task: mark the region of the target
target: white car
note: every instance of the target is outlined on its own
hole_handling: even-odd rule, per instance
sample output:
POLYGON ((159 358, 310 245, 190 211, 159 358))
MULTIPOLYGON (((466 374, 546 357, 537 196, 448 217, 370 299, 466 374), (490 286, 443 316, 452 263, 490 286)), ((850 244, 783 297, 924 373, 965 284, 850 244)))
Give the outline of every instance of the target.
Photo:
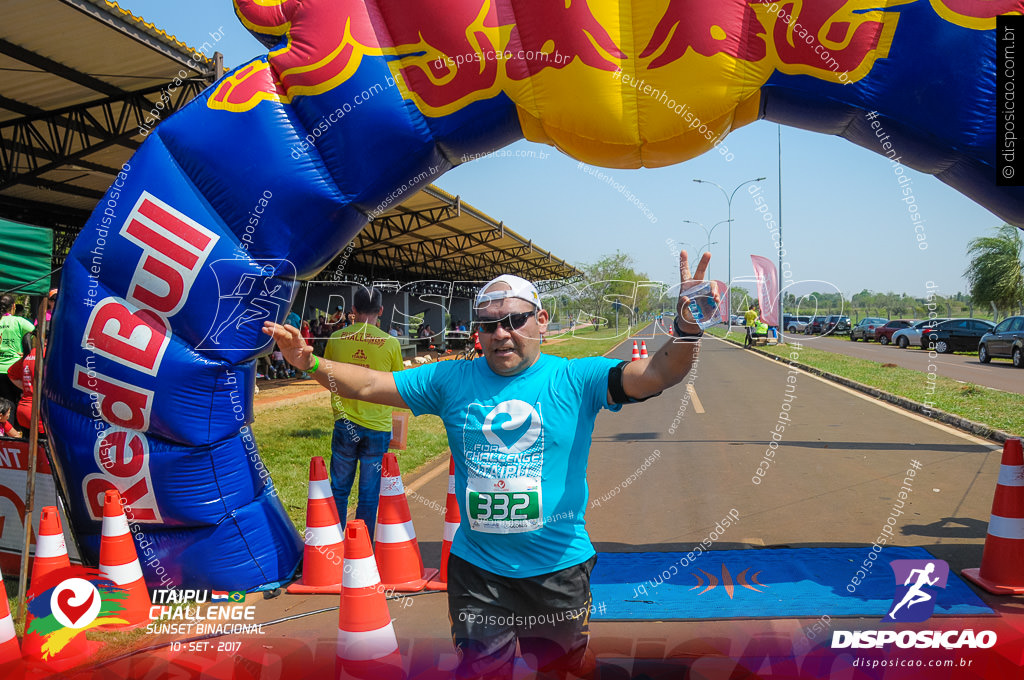
POLYGON ((906 349, 910 346, 920 346, 921 342, 921 338, 926 327, 932 327, 949 319, 946 318, 937 318, 922 321, 909 328, 901 329, 895 332, 891 339, 892 344, 896 345, 902 349, 906 349))

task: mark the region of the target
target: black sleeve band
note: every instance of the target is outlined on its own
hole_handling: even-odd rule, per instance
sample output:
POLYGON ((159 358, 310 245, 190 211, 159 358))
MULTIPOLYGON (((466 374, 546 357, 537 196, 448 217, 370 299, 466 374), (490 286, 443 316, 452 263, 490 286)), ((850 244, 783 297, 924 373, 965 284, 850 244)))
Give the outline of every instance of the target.
POLYGON ((608 390, 611 396, 613 404, 622 404, 639 403, 645 401, 650 398, 660 395, 661 391, 657 393, 641 399, 631 398, 625 391, 623 385, 623 371, 630 361, 622 361, 609 370, 608 379, 608 390))

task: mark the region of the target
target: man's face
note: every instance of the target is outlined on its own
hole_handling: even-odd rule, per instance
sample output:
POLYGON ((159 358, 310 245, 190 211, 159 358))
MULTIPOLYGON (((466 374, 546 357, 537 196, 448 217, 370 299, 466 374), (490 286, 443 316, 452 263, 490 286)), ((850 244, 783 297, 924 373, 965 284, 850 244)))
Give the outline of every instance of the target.
MULTIPOLYGON (((532 316, 518 330, 508 330, 499 323, 494 332, 487 332, 481 328, 479 338, 488 365, 494 373, 504 376, 516 375, 531 366, 540 355, 540 333, 546 330, 548 315, 547 310, 539 310, 532 316)), ((527 301, 516 298, 504 298, 476 308, 477 321, 504 319, 510 315, 535 311, 535 307, 527 301)), ((501 289, 493 286, 489 291, 501 289)))

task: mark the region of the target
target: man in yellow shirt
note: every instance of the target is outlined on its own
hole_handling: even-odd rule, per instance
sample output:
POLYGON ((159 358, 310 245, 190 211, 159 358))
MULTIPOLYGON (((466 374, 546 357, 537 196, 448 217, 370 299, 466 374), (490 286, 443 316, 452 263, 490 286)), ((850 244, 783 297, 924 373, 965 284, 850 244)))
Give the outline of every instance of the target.
MULTIPOLYGON (((331 485, 343 529, 345 525, 349 497, 358 464, 360 477, 356 518, 365 521, 371 540, 374 534, 380 487, 382 459, 391 439, 391 407, 332 395, 331 399, 335 422, 332 440, 331 485)), ((357 365, 380 371, 400 371, 403 367, 399 341, 377 327, 383 309, 381 292, 374 288, 359 287, 353 297, 354 323, 332 334, 325 349, 325 357, 334 361, 357 365)))
POLYGON ((752 338, 755 332, 755 326, 759 317, 756 305, 752 303, 744 315, 746 335, 744 345, 745 347, 749 347, 752 342, 752 338))

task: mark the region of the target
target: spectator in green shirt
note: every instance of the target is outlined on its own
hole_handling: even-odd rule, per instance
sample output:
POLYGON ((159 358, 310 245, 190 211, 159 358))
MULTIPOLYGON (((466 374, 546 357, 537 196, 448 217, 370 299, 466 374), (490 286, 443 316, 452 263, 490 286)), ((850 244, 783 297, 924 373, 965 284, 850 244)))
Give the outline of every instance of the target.
POLYGON ((16 404, 21 398, 21 390, 11 382, 7 374, 8 369, 23 357, 23 338, 35 330, 35 326, 26 319, 11 313, 14 303, 14 296, 5 294, 0 297, 0 398, 5 398, 16 404))
MULTIPOLYGON (((344 529, 349 497, 358 464, 360 477, 356 517, 365 521, 371 540, 374 534, 380 488, 382 457, 387 451, 392 434, 391 407, 342 397, 332 393, 331 398, 335 421, 332 439, 331 484, 341 523, 344 529)), ((382 295, 378 289, 359 287, 353 295, 354 323, 330 335, 324 358, 386 372, 400 371, 403 366, 399 341, 376 326, 383 312, 382 295)))

